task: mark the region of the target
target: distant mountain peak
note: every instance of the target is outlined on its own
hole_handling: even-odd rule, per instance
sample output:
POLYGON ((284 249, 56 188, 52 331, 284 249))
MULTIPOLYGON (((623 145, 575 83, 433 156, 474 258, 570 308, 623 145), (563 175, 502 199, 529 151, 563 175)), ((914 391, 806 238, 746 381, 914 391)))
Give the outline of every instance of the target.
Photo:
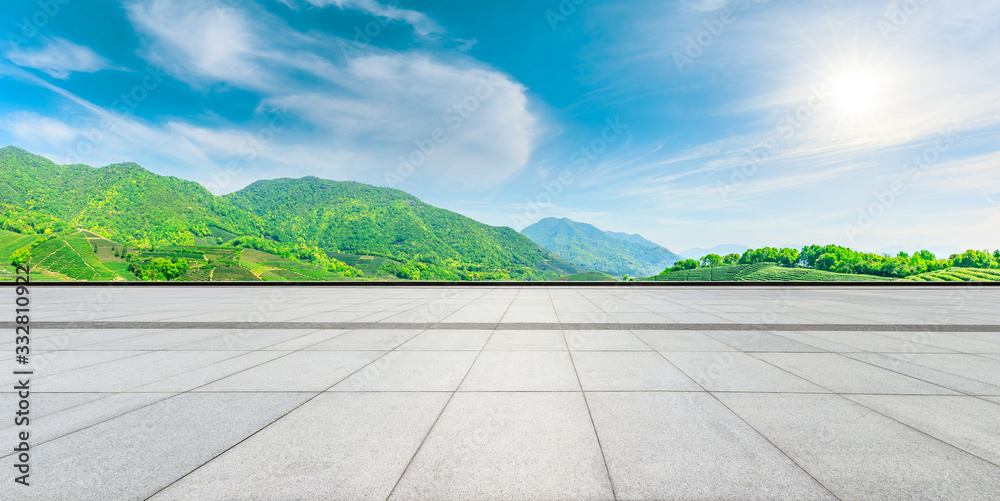
POLYGON ((520 232, 536 243, 576 265, 598 270, 613 276, 651 276, 659 273, 681 257, 667 249, 636 234, 619 233, 602 230, 592 225, 575 221, 565 217, 561 218, 547 217, 524 229, 520 232))

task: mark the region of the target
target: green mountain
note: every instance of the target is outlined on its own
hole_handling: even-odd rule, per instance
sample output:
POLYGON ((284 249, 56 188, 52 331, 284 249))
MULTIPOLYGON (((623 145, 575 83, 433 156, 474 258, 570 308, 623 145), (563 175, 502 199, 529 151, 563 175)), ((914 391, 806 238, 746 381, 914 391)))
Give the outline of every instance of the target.
POLYGON ((224 228, 233 233, 252 234, 260 225, 248 214, 239 212, 198 184, 176 178, 156 175, 133 163, 119 164, 98 168, 81 165, 62 166, 44 158, 13 147, 0 148, 0 204, 4 205, 5 220, 3 228, 14 232, 26 233, 80 226, 112 240, 131 245, 144 246, 171 244, 190 245, 211 234, 210 228, 224 228))
POLYGON ((0 148, 0 203, 3 207, 0 229, 19 234, 40 234, 84 229, 123 246, 149 251, 166 246, 228 245, 287 255, 293 246, 303 259, 311 260, 316 252, 303 247, 315 247, 329 255, 368 256, 381 263, 379 273, 410 279, 500 279, 541 280, 586 271, 563 261, 511 229, 489 226, 452 212, 426 204, 405 192, 350 182, 339 182, 312 178, 259 181, 237 192, 219 198, 197 183, 152 173, 135 164, 121 164, 98 168, 81 165, 62 166, 16 147, 0 148))
POLYGON ((614 238, 626 240, 646 246, 651 247, 660 247, 659 245, 645 238, 638 234, 630 234, 618 232, 605 231, 606 234, 614 238))
POLYGON ((582 271, 559 259, 510 228, 485 225, 462 215, 432 206, 403 191, 376 187, 354 182, 337 182, 310 177, 299 179, 282 179, 259 181, 238 192, 225 196, 223 200, 261 220, 269 232, 266 236, 282 242, 300 239, 331 252, 343 251, 381 256, 400 261, 416 261, 424 266, 400 268, 403 277, 413 272, 426 274, 449 270, 498 278, 537 279, 582 271))
POLYGON ((566 219, 546 218, 524 229, 520 232, 539 245, 558 255, 571 263, 603 272, 613 276, 620 277, 626 274, 635 277, 644 277, 657 275, 682 257, 639 236, 603 231, 591 225, 566 219))

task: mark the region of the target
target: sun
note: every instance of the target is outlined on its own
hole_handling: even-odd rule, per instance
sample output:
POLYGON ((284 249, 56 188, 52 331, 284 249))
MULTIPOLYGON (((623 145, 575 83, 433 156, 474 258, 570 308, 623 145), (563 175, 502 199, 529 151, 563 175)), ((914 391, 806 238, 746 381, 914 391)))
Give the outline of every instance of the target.
POLYGON ((878 105, 879 91, 879 85, 877 79, 870 75, 857 73, 846 75, 833 82, 831 89, 832 96, 838 107, 843 111, 849 114, 863 114, 871 111, 878 105))

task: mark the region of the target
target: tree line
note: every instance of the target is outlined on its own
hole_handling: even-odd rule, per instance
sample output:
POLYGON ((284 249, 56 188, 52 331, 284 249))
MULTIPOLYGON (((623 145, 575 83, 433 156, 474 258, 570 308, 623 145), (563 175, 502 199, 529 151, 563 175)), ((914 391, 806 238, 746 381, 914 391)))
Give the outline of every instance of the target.
POLYGON ((954 254, 945 259, 939 259, 929 250, 922 250, 911 255, 903 251, 894 256, 862 252, 835 245, 809 245, 800 251, 795 249, 766 247, 758 249, 749 249, 741 255, 731 254, 724 256, 709 254, 699 260, 689 259, 677 262, 660 274, 701 268, 762 263, 774 263, 786 267, 800 267, 845 274, 860 274, 899 278, 956 267, 965 268, 1000 269, 1000 249, 992 252, 987 251, 969 250, 960 254, 954 254))

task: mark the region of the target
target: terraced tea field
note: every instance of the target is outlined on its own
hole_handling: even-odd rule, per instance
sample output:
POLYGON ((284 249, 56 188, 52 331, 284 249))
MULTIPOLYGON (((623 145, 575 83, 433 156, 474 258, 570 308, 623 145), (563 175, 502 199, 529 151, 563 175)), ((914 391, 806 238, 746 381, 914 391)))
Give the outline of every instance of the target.
POLYGON ((365 277, 376 277, 379 269, 388 259, 383 257, 335 253, 331 253, 329 257, 336 259, 363 272, 365 277))
POLYGON ((655 281, 695 281, 702 282, 725 281, 778 282, 820 282, 843 281, 892 281, 890 278, 868 275, 854 275, 834 273, 804 268, 783 268, 774 263, 758 263, 750 265, 736 265, 672 272, 650 278, 655 281))
POLYGON ((33 249, 32 256, 32 269, 39 271, 44 271, 60 279, 69 280, 126 280, 127 278, 105 266, 94 252, 90 243, 86 238, 78 237, 57 237, 44 242, 33 249))
POLYGON ((599 272, 592 272, 588 273, 581 273, 570 275, 552 280, 554 282, 563 282, 567 281, 571 282, 584 281, 598 281, 613 282, 618 280, 609 275, 599 272))
POLYGON ((1000 270, 990 269, 966 268, 950 268, 950 269, 916 275, 907 278, 904 280, 913 281, 944 282, 985 281, 1000 281, 1000 270))

